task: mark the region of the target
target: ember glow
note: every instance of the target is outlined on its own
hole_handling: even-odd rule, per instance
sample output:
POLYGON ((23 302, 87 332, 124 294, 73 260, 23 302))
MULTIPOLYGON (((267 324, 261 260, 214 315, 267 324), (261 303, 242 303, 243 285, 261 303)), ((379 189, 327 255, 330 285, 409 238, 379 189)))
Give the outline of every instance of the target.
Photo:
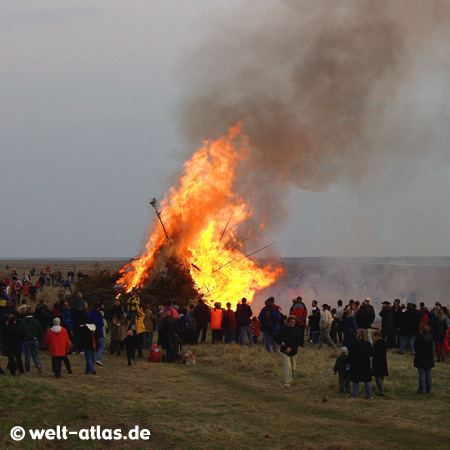
MULTIPOLYGON (((235 305, 243 296, 251 303, 256 292, 274 283, 282 268, 269 265, 262 268, 253 260, 248 258, 242 248, 246 239, 246 222, 252 215, 251 206, 234 190, 235 172, 237 164, 249 155, 247 141, 241 134, 241 124, 230 129, 229 133, 216 141, 207 141, 204 145, 185 165, 178 189, 172 188, 161 204, 160 216, 166 230, 168 239, 159 221, 155 223, 144 254, 122 269, 122 278, 117 282, 125 285, 127 293, 136 287, 141 287, 156 273, 165 269, 165 262, 170 258, 174 257, 187 266, 198 290, 210 304, 219 301, 224 305, 227 301, 235 305)), ((248 252, 258 250, 251 247, 248 252)))

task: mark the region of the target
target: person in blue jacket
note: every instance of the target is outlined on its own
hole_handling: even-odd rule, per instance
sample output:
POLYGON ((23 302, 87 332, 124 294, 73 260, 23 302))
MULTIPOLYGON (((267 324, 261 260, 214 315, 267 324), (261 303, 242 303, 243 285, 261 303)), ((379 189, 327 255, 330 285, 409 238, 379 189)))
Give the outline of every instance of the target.
POLYGON ((258 317, 259 322, 260 321, 261 325, 260 329, 264 334, 264 340, 266 347, 266 349, 270 354, 272 345, 273 349, 273 353, 277 353, 278 349, 277 343, 274 337, 279 329, 279 323, 281 319, 280 313, 278 308, 274 306, 274 301, 271 297, 270 299, 266 300, 265 305, 262 309, 258 317))

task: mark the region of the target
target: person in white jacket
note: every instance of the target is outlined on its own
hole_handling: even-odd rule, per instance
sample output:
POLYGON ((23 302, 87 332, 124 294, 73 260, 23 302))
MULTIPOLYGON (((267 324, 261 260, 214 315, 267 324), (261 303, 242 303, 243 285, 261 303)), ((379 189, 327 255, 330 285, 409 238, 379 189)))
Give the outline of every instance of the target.
POLYGON ((321 349, 324 341, 329 345, 335 350, 337 349, 335 343, 331 340, 330 333, 333 318, 330 312, 330 307, 326 304, 322 304, 322 313, 320 317, 320 329, 319 344, 318 348, 321 349))

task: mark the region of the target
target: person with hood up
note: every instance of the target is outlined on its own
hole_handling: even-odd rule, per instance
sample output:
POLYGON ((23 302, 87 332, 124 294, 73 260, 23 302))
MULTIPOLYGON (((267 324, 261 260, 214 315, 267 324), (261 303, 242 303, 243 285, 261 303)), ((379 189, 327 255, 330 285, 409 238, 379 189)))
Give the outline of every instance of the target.
MULTIPOLYGON (((52 370, 55 374, 55 378, 60 378, 61 374, 61 369, 63 358, 68 362, 67 354, 70 349, 70 341, 66 329, 60 326, 60 318, 53 318, 53 325, 47 332, 45 340, 45 344, 50 350, 50 354, 52 358, 52 370)), ((69 367, 66 366, 69 373, 71 373, 70 364, 69 362, 69 367)))

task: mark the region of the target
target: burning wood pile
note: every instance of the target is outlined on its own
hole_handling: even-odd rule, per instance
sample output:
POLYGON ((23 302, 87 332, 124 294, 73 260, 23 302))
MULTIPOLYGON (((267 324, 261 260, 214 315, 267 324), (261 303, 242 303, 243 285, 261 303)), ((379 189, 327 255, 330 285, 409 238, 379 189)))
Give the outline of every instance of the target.
POLYGON ((283 269, 273 264, 268 264, 262 267, 250 257, 273 244, 255 247, 243 252, 244 241, 251 242, 251 237, 246 230, 246 223, 252 215, 251 207, 234 188, 235 170, 239 162, 243 160, 250 151, 240 133, 240 125, 236 125, 227 135, 215 141, 207 141, 185 165, 178 189, 172 187, 162 202, 160 208, 155 198, 150 203, 155 209, 159 222, 155 223, 151 229, 145 252, 139 257, 121 269, 121 277, 118 283, 125 292, 144 287, 163 274, 176 270, 188 273, 198 294, 211 304, 218 301, 224 305, 228 301, 235 305, 243 296, 251 302, 256 292, 273 284, 283 269), (236 142, 240 142, 239 149, 236 142))

